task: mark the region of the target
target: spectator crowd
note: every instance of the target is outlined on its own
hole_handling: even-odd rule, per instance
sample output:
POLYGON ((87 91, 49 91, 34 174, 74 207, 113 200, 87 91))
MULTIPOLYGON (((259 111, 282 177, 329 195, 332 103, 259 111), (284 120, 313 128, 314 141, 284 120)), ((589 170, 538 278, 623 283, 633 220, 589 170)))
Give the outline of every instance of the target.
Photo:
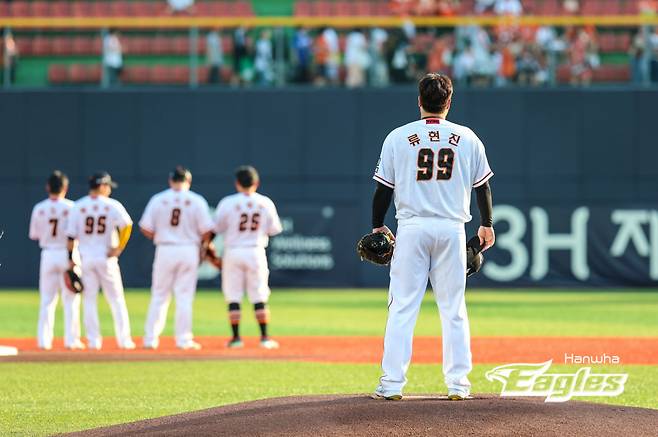
MULTIPOLYGON (((354 28, 349 30, 326 28, 271 29, 239 27, 235 29, 208 28, 202 35, 207 76, 199 79, 210 84, 269 86, 289 83, 356 87, 411 83, 428 71, 449 73, 457 84, 468 86, 540 86, 566 82, 576 85, 589 85, 602 62, 599 47, 600 36, 595 26, 577 27, 530 26, 506 24, 495 27, 465 26, 453 28, 416 27, 410 19, 398 29, 354 28)), ((514 16, 525 14, 522 0, 468 0, 468 7, 473 9, 465 11, 466 0, 390 0, 390 9, 402 16, 426 15, 433 16, 448 16, 456 14, 514 16)), ((633 34, 627 56, 632 81, 638 83, 650 81, 658 83, 658 30, 634 29, 623 29, 633 34)), ((114 28, 104 34, 102 63, 108 85, 120 85, 125 54, 122 43, 122 35, 114 28)), ((10 82, 14 82, 20 53, 11 31, 3 33, 2 62, 10 82)), ((195 8, 194 0, 167 0, 170 14, 187 13, 195 8)), ((559 4, 563 14, 575 14, 581 10, 580 0, 561 0, 559 4)), ((656 1, 641 1, 641 13, 656 13, 656 1)), ((615 53, 618 62, 623 53, 615 53)))

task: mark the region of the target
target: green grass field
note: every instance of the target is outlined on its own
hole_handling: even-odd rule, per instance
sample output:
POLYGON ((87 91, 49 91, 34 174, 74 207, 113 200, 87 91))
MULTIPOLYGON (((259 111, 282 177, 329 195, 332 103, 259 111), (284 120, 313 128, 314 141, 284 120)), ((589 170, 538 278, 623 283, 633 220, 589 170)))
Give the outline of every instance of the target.
MULTIPOLYGON (((260 398, 303 394, 366 393, 373 389, 379 375, 379 365, 248 361, 163 361, 159 362, 30 363, 0 363, 0 435, 44 435, 136 420, 260 398)), ((658 336, 658 291, 513 291, 477 290, 467 294, 473 336, 658 336)), ((381 290, 275 290, 271 301, 274 335, 382 335, 386 314, 386 293, 381 290)), ((30 291, 0 292, 0 337, 33 337, 36 329, 38 294, 30 291)), ((628 372, 630 376, 624 394, 618 397, 592 400, 617 404, 658 408, 658 366, 622 366, 596 367, 601 371, 628 372)), ((199 335, 228 335, 228 327, 223 300, 219 292, 199 292, 195 305, 195 333, 199 335)), ((407 392, 444 393, 440 365, 416 364, 411 367, 407 392)), ((148 292, 130 289, 127 296, 134 334, 140 336, 148 303, 148 292)), ((436 307, 428 294, 416 330, 417 335, 439 335, 440 331, 436 307)), ((498 392, 499 386, 486 380, 484 375, 493 365, 476 365, 471 375, 475 392, 498 392)), ((101 301, 101 320, 105 335, 112 335, 108 305, 101 301)), ((244 335, 256 335, 256 326, 247 313, 243 331, 244 335)), ((57 335, 61 335, 61 312, 57 311, 57 335)), ((574 369, 578 366, 554 366, 554 369, 574 369)), ((171 334, 171 312, 166 334, 171 334)))

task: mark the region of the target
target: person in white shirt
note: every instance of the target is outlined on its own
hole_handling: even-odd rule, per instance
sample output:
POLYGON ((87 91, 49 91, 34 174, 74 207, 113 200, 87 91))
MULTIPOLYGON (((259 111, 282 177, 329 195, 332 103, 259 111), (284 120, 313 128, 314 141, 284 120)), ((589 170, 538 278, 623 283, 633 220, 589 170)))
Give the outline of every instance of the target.
POLYGON ((256 75, 256 82, 261 85, 268 85, 272 84, 274 79, 273 60, 273 47, 271 37, 271 32, 268 30, 263 30, 255 44, 254 68, 256 75))
POLYGON ((421 119, 396 128, 385 139, 374 176, 377 186, 373 201, 373 231, 388 234, 396 242, 390 269, 389 310, 385 334, 382 365, 383 375, 373 396, 393 400, 401 400, 412 353, 413 331, 429 278, 441 316, 443 349, 443 371, 449 399, 462 400, 470 395, 470 383, 467 376, 472 367, 469 326, 465 301, 466 271, 466 240, 464 224, 471 220, 470 210, 471 192, 475 189, 482 222, 477 234, 483 251, 494 244, 491 191, 488 182, 492 175, 483 144, 471 129, 446 120, 452 99, 453 89, 451 79, 441 74, 431 73, 424 76, 419 83, 419 106, 421 119), (394 196, 398 223, 397 237, 384 224, 384 217, 394 196))
POLYGON ((346 82, 346 86, 350 88, 366 86, 366 71, 372 62, 368 50, 368 43, 365 36, 361 30, 355 29, 346 38, 345 58, 344 60, 347 71, 346 82))
POLYGON ((69 255, 72 268, 76 264, 72 256, 73 244, 77 239, 82 263, 82 280, 84 287, 82 300, 84 308, 83 318, 89 349, 100 350, 102 346, 102 337, 100 331, 97 303, 98 294, 101 287, 112 312, 117 345, 122 349, 135 349, 135 344, 132 340, 128 313, 118 259, 126 246, 132 230, 132 220, 121 203, 109 197, 116 184, 107 172, 98 172, 89 178, 90 193, 76 202, 68 222, 67 230, 69 255))
POLYGON ((196 291, 201 243, 209 240, 214 227, 206 200, 190 190, 192 179, 191 171, 178 165, 169 176, 169 188, 153 196, 148 203, 139 224, 141 232, 156 245, 152 274, 151 300, 145 325, 144 348, 155 349, 159 346, 159 338, 165 326, 168 308, 173 293, 176 299, 175 332, 177 347, 184 350, 200 350, 202 345, 194 341, 192 330, 192 315, 194 298, 196 291))
POLYGON ((254 306, 255 314, 261 330, 261 347, 268 349, 277 349, 279 344, 268 336, 269 311, 267 304, 270 294, 268 283, 269 273, 265 250, 271 237, 282 232, 282 226, 275 206, 271 199, 256 192, 259 186, 259 176, 255 168, 247 165, 237 169, 235 187, 238 193, 226 197, 220 201, 216 209, 215 224, 215 233, 224 235, 224 253, 222 259, 222 289, 225 299, 228 304, 229 315, 233 336, 228 345, 232 348, 244 347, 239 332, 241 313, 240 305, 246 291, 250 301, 254 306))
POLYGON ((110 29, 110 30, 103 40, 103 65, 108 76, 108 81, 109 85, 114 85, 118 84, 123 67, 122 44, 119 38, 119 33, 117 29, 110 29))
MULTIPOLYGON (((64 285, 64 275, 69 266, 66 231, 69 216, 74 204, 66 198, 69 182, 67 176, 57 169, 49 177, 46 186, 48 198, 36 204, 31 215, 29 230, 30 239, 38 241, 41 251, 39 279, 40 307, 37 333, 38 347, 45 350, 50 350, 53 344, 55 315, 58 299, 58 292, 61 292, 64 315, 64 344, 67 349, 85 349, 84 345, 80 340, 80 295, 68 290, 64 285)), ((77 250, 73 255, 77 257, 77 250)))
POLYGON ((521 2, 518 0, 497 0, 495 5, 494 10, 497 15, 502 15, 519 16, 522 14, 523 10, 521 2))

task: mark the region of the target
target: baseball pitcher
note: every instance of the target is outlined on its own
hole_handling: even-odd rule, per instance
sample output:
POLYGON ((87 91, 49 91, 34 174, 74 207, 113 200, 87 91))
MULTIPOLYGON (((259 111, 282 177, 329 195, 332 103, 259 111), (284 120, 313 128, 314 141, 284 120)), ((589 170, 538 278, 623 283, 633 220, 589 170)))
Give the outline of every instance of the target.
POLYGON ((261 330, 261 347, 268 349, 275 349, 279 346, 277 342, 269 338, 267 331, 269 319, 269 311, 267 307, 270 291, 268 284, 269 273, 265 249, 269 241, 269 237, 279 234, 283 229, 274 204, 271 199, 256 192, 259 186, 259 175, 252 166, 244 166, 237 169, 235 187, 238 193, 226 197, 220 201, 217 207, 215 221, 215 232, 224 235, 224 248, 222 274, 222 288, 228 308, 233 337, 228 345, 231 349, 244 347, 239 334, 241 314, 240 306, 245 290, 254 308, 255 314, 261 330))
POLYGON ((84 309, 83 319, 89 348, 97 350, 103 347, 99 324, 97 302, 98 293, 101 286, 112 313, 117 344, 121 349, 134 349, 135 345, 131 337, 131 332, 118 258, 126 246, 132 230, 132 220, 121 203, 109 197, 112 191, 117 185, 106 171, 93 174, 89 180, 89 194, 76 202, 68 223, 67 234, 69 238, 69 255, 73 266, 72 251, 74 241, 77 239, 82 262, 82 278, 84 289, 82 301, 84 309))
POLYGON ((193 340, 192 319, 193 304, 197 283, 197 275, 200 259, 200 248, 203 240, 209 239, 214 227, 206 200, 190 190, 192 179, 191 171, 179 165, 169 176, 169 184, 170 188, 153 196, 147 205, 139 224, 141 232, 156 245, 152 274, 151 300, 145 325, 144 348, 155 349, 159 346, 159 338, 164 328, 172 291, 176 299, 175 332, 177 348, 188 350, 199 350, 202 346, 193 340))
POLYGON ((471 220, 470 209, 471 190, 475 188, 481 220, 478 234, 483 251, 493 245, 495 238, 492 226, 492 199, 488 181, 492 176, 483 144, 471 129, 445 120, 450 108, 453 91, 451 80, 443 74, 427 74, 419 83, 419 104, 421 119, 393 130, 384 141, 379 162, 374 175, 377 186, 373 202, 373 232, 385 233, 396 240, 390 270, 389 311, 385 334, 382 366, 383 374, 374 396, 391 400, 401 399, 412 354, 413 331, 429 278, 441 316, 443 347, 443 370, 450 400, 462 400, 470 395, 470 383, 467 376, 472 368, 469 327, 465 302, 466 262, 466 240, 464 224, 471 220), (394 196, 398 225, 396 238, 384 224, 384 217, 394 196))
MULTIPOLYGON (((66 198, 69 182, 67 176, 60 171, 56 170, 49 177, 46 186, 48 198, 36 204, 32 211, 29 229, 29 238, 38 242, 41 249, 39 280, 40 306, 37 335, 39 348, 49 351, 52 347, 55 315, 58 298, 58 291, 61 292, 64 316, 64 344, 67 349, 84 349, 84 345, 80 340, 80 295, 66 288, 64 284, 64 275, 69 267, 69 260, 67 256, 67 242, 66 233, 67 223, 74 203, 66 198)), ((77 250, 71 255, 77 258, 77 250)))

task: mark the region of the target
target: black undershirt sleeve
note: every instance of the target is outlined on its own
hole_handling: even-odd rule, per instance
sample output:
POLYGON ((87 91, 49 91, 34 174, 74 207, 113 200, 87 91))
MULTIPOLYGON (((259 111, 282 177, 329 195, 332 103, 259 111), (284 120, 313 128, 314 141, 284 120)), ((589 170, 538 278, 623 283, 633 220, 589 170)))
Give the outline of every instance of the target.
POLYGON ((373 229, 381 227, 384 225, 384 220, 392 200, 394 190, 378 182, 377 181, 377 186, 374 194, 372 206, 372 223, 373 229))
POLYGON ((477 203, 480 213, 480 218, 481 226, 487 227, 491 227, 493 224, 493 216, 492 195, 490 186, 488 180, 486 183, 480 186, 475 188, 477 203))

